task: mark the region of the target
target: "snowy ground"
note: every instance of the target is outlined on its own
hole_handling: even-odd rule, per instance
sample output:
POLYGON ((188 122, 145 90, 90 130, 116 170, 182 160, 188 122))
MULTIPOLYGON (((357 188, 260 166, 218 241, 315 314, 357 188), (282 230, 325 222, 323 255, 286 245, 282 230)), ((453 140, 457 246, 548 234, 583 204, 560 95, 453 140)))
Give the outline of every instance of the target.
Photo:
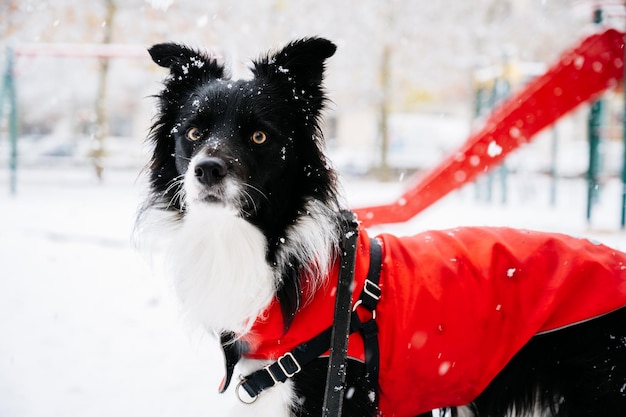
MULTIPOLYGON (((90 169, 21 171, 18 196, 9 197, 6 172, 0 174, 0 416, 5 417, 203 416, 218 415, 229 400, 217 396, 217 387, 221 377, 221 361, 217 347, 211 339, 189 331, 180 320, 166 284, 132 249, 129 238, 141 187, 137 184, 137 171, 108 172, 104 184, 98 184, 90 169)), ((545 179, 529 176, 512 178, 508 205, 477 203, 473 186, 454 193, 407 224, 386 228, 398 233, 473 224, 507 225, 589 236, 626 251, 626 234, 619 231, 619 213, 620 183, 611 182, 604 188, 590 227, 585 221, 585 185, 581 180, 560 181, 556 207, 548 205, 548 185, 545 179)), ((403 190, 401 182, 385 184, 345 179, 344 185, 349 203, 356 206, 389 200, 403 190)))

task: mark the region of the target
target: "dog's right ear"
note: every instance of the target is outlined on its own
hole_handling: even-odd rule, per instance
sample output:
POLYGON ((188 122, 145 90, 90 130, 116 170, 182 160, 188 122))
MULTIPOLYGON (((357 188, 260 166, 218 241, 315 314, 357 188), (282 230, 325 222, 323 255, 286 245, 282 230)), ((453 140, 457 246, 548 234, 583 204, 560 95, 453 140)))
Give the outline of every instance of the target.
POLYGON ((209 79, 224 78, 224 66, 217 62, 215 58, 196 50, 174 43, 162 43, 153 45, 148 51, 153 61, 162 67, 169 68, 172 76, 179 80, 190 77, 194 79, 209 79))
POLYGON ((296 40, 288 44, 282 49, 259 60, 254 62, 253 73, 258 77, 263 77, 267 79, 281 78, 286 79, 295 84, 321 84, 325 68, 325 61, 334 54, 337 48, 335 44, 326 39, 317 37, 313 37, 296 40))

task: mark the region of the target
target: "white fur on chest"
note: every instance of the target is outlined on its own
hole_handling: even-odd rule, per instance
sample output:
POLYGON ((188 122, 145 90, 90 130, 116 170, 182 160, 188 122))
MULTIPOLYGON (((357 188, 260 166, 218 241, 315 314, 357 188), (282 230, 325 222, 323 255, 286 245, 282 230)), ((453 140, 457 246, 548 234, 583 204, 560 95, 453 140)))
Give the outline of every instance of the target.
POLYGON ((194 205, 189 208, 180 226, 174 233, 169 250, 167 262, 174 283, 175 289, 185 312, 192 321, 198 322, 206 328, 215 331, 229 330, 241 334, 245 333, 257 318, 270 303, 276 291, 276 282, 273 272, 266 261, 266 251, 267 243, 263 234, 254 226, 240 217, 230 209, 216 205, 194 205))

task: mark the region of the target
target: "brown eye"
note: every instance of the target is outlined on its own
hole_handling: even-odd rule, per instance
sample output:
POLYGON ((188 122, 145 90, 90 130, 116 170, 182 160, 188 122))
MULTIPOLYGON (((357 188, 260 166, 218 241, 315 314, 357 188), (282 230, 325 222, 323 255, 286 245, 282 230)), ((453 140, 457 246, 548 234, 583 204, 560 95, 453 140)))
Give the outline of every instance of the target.
POLYGON ((196 141, 202 138, 202 133, 198 128, 194 127, 193 127, 189 129, 186 134, 187 138, 192 141, 196 141))
POLYGON ((252 142, 259 145, 264 143, 268 140, 266 133, 261 131, 256 131, 252 134, 251 138, 252 142))

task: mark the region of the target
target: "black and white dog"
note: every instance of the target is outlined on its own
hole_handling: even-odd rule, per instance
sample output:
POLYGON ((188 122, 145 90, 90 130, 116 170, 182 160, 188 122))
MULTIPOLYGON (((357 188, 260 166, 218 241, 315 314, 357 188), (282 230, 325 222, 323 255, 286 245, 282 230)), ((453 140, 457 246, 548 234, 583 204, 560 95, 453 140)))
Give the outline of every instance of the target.
MULTIPOLYGON (((326 98, 322 85, 326 59, 333 55, 337 47, 326 39, 309 38, 295 41, 253 62, 252 79, 231 80, 221 63, 210 55, 172 43, 154 45, 149 52, 155 62, 171 71, 158 98, 158 113, 151 131, 152 158, 148 166, 150 194, 141 211, 137 229, 162 228, 158 238, 166 240, 167 264, 185 313, 207 329, 222 336, 229 364, 245 377, 282 357, 282 377, 267 371, 274 382, 256 397, 235 407, 232 416, 320 416, 328 359, 323 355, 305 365, 296 363, 285 353, 333 323, 331 315, 315 308, 334 296, 333 282, 343 230, 336 175, 325 158, 320 122, 326 98), (299 334, 307 335, 305 339, 293 342, 299 334), (280 351, 281 340, 288 350, 280 351)), ((390 237, 381 239, 384 261, 378 317, 380 331, 381 381, 374 381, 381 393, 373 393, 359 357, 349 359, 343 416, 409 416, 438 408, 453 415, 504 416, 626 417, 626 341, 625 276, 615 273, 626 257, 607 248, 568 243, 561 247, 550 237, 510 232, 515 243, 508 246, 498 241, 501 231, 459 230, 421 237, 414 253, 441 241, 455 248, 455 256, 446 256, 447 267, 439 266, 432 256, 423 259, 440 273, 426 273, 423 266, 412 267, 414 286, 422 286, 416 311, 401 312, 396 319, 388 319, 392 306, 401 305, 401 293, 393 297, 390 269, 401 267, 392 247, 405 244, 390 237), (529 293, 527 307, 517 298, 513 309, 499 300, 489 312, 499 318, 523 314, 517 323, 534 321, 535 310, 547 311, 555 296, 542 304, 545 294, 555 293, 552 276, 585 272, 569 290, 568 295, 597 275, 588 258, 612 257, 605 274, 612 287, 607 291, 620 294, 615 303, 580 318, 576 314, 577 299, 570 304, 577 324, 555 321, 553 325, 542 323, 526 337, 521 330, 497 331, 492 345, 513 345, 514 353, 493 376, 486 370, 475 382, 452 352, 461 347, 465 357, 496 357, 470 345, 470 339, 493 326, 483 315, 475 328, 464 324, 460 341, 454 334, 455 325, 433 321, 434 336, 417 330, 405 337, 398 330, 406 317, 435 317, 440 296, 439 281, 461 281, 461 301, 440 304, 467 304, 468 311, 460 310, 459 316, 478 316, 472 306, 483 294, 474 292, 465 281, 452 279, 472 273, 472 282, 482 280, 482 269, 464 266, 461 255, 482 256, 472 245, 494 239, 488 270, 497 275, 503 247, 511 247, 506 256, 513 263, 517 245, 532 244, 526 263, 502 266, 502 285, 508 285, 530 265, 536 263, 537 248, 549 241, 551 256, 563 256, 567 260, 533 273, 537 282, 549 281, 551 286, 529 293), (404 388, 384 382, 403 371, 391 363, 403 359, 405 369, 433 368, 436 379, 426 381, 418 370, 404 388), (411 351, 432 352, 432 366, 427 352, 415 364, 388 349, 394 344, 411 351), (470 386, 471 396, 457 394, 458 386, 470 386), (383 401, 391 395, 402 401, 383 401), (575 264, 580 256, 585 263, 575 264)), ((369 257, 370 240, 361 240, 358 249, 369 257)))

